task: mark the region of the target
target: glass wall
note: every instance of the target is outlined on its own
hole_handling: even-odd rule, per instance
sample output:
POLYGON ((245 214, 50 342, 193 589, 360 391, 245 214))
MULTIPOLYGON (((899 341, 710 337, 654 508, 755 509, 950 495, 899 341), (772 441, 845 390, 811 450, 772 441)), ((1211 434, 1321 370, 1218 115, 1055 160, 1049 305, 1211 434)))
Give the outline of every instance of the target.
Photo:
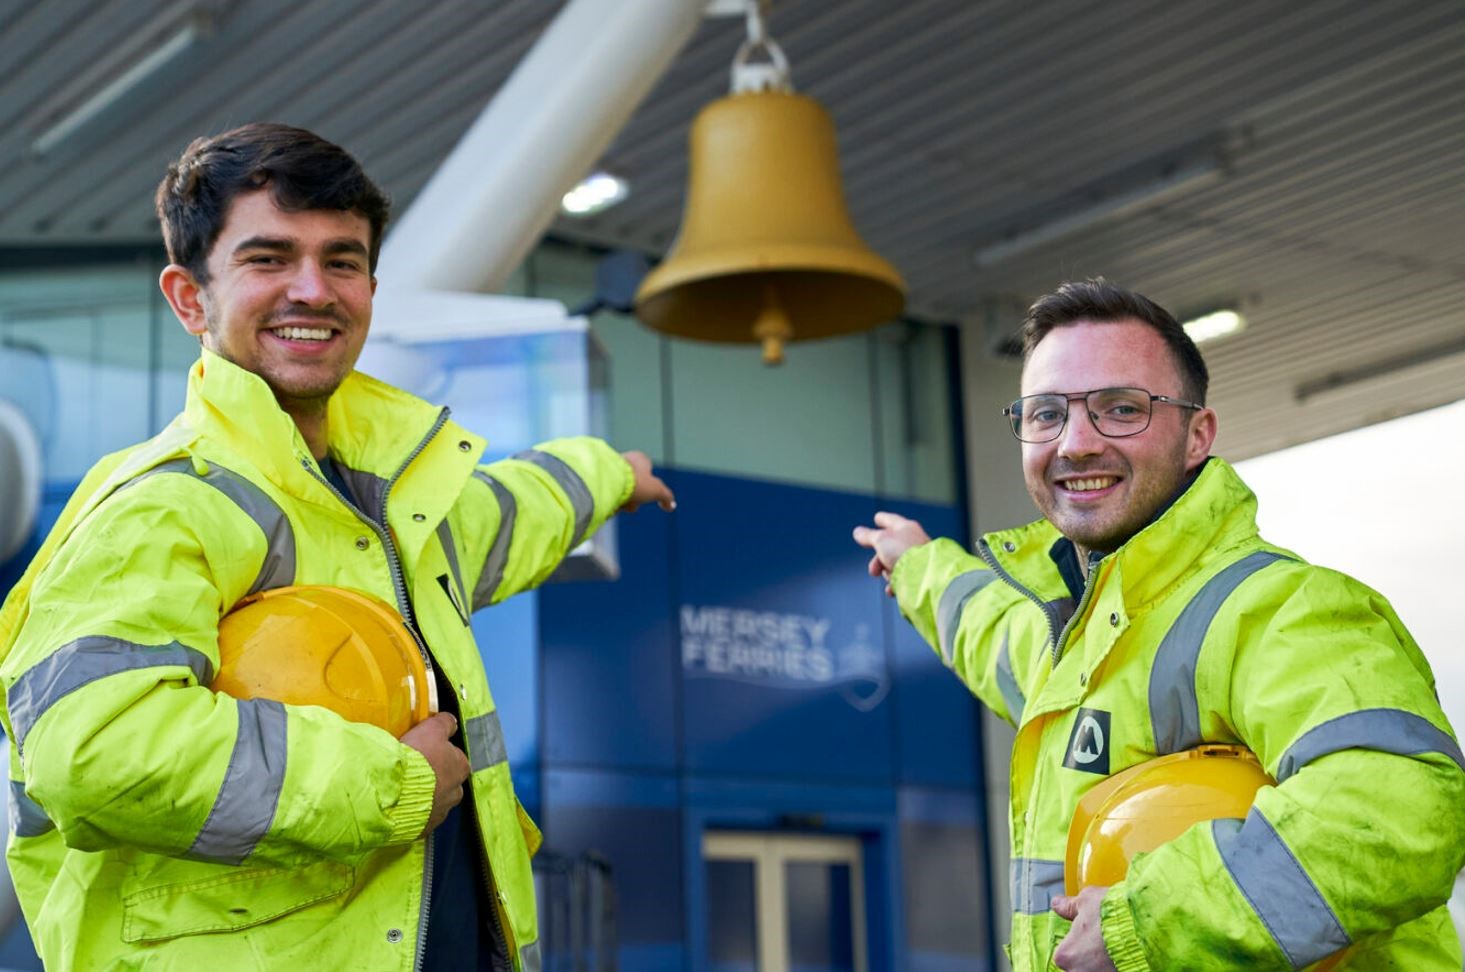
POLYGON ((185 371, 198 354, 197 341, 182 330, 162 299, 156 284, 159 262, 138 262, 122 266, 87 266, 0 274, 0 396, 17 404, 31 419, 44 445, 47 482, 76 481, 98 456, 154 434, 182 405, 185 371))
MULTIPOLYGON (((663 338, 629 315, 602 310, 591 317, 593 330, 608 350, 611 363, 611 436, 620 448, 643 448, 658 462, 701 471, 772 479, 796 484, 906 497, 936 503, 954 503, 958 499, 954 382, 955 341, 954 328, 896 322, 868 333, 790 345, 783 366, 763 366, 756 345, 721 345, 663 338)), ((594 297, 597 253, 550 241, 536 250, 508 285, 511 292, 558 299, 573 311, 594 297)))

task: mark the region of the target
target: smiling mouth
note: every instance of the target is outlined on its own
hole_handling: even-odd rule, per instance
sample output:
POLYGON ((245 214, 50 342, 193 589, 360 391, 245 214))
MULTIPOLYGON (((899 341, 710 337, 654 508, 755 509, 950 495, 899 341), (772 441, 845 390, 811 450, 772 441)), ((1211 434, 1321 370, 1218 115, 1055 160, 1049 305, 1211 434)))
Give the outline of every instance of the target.
POLYGON ((1115 485, 1119 481, 1117 477, 1109 476, 1099 476, 1064 481, 1060 485, 1065 489, 1072 492, 1090 492, 1103 490, 1115 485))
POLYGON ((330 328, 316 328, 296 326, 287 326, 270 329, 270 333, 284 339, 296 341, 311 341, 322 342, 330 340, 334 335, 334 330, 330 328))

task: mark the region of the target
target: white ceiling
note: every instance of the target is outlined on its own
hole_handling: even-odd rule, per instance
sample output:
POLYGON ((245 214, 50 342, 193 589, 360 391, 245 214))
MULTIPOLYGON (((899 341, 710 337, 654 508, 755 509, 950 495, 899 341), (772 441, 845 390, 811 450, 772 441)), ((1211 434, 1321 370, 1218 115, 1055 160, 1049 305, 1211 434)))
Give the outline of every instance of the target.
MULTIPOLYGON (((1313 0, 1306 2, 932 0, 779 0, 768 28, 789 56, 796 88, 825 102, 838 125, 848 205, 867 240, 906 275, 911 316, 961 323, 998 345, 1018 322, 1023 306, 1064 279, 1100 273, 1145 292, 1182 315, 1238 301, 1251 323, 1246 333, 1207 348, 1223 433, 1217 451, 1238 459, 1465 396, 1465 6, 1457 0, 1313 0), (1217 176, 1110 214, 1050 241, 978 267, 973 255, 1015 233, 1092 211, 1198 160, 1216 163, 1217 176), (1338 384, 1338 388, 1299 401, 1299 390, 1338 384)), ((559 8, 548 2, 361 0, 0 0, 0 248, 155 241, 150 195, 165 166, 192 137, 258 118, 300 124, 348 146, 404 207, 559 8), (40 132, 147 51, 188 8, 212 11, 212 27, 201 43, 42 156, 32 146, 40 132)), ((630 179, 632 198, 591 221, 559 220, 552 231, 563 238, 661 253, 675 233, 684 184, 686 129, 698 108, 722 94, 744 26, 738 18, 707 20, 607 153, 602 165, 630 179)))

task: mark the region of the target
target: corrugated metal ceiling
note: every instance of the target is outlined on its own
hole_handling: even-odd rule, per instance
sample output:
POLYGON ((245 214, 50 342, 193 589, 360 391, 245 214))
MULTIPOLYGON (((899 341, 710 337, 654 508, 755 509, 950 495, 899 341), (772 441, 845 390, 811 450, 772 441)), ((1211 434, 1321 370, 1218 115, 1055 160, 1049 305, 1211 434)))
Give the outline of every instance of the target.
MULTIPOLYGON (((1064 278, 1101 273, 1144 291, 1181 314, 1238 302, 1251 320, 1247 332, 1207 349, 1223 428, 1217 451, 1237 459, 1465 395, 1465 336, 1465 7, 1456 0, 1269 2, 971 2, 967 0, 780 0, 770 12, 769 29, 788 54, 797 88, 825 102, 839 127, 846 192, 861 232, 908 277, 914 317, 958 321, 996 342, 1015 325, 1023 305, 1064 278), (1217 160, 1217 177, 1123 209, 1050 241, 978 267, 973 255, 1021 230, 1057 221, 1199 158, 1217 160), (1342 375, 1366 378, 1299 403, 1298 391, 1342 375), (1370 378, 1387 364, 1416 366, 1370 378)), ((558 9, 547 3, 254 0, 187 3, 153 0, 0 0, 0 246, 154 240, 149 196, 164 166, 190 137, 267 117, 311 127, 351 148, 404 206, 558 9), (211 13, 210 33, 170 67, 40 156, 32 144, 53 119, 105 84, 191 9, 211 13)), ((675 233, 684 183, 686 130, 697 109, 726 91, 728 66, 744 30, 740 19, 707 20, 608 152, 602 164, 632 181, 632 198, 594 220, 557 222, 553 231, 568 239, 661 252, 675 233)))

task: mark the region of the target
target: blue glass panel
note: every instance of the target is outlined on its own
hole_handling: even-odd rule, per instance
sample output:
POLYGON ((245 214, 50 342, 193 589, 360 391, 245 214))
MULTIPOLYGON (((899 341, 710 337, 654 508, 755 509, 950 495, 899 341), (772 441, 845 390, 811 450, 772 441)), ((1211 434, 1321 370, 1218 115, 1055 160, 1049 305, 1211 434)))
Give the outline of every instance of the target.
MULTIPOLYGON (((901 616, 893 599, 885 599, 888 629, 891 633, 891 657, 895 675, 896 748, 900 780, 905 783, 969 787, 977 784, 980 747, 979 704, 962 682, 942 664, 937 654, 901 616)), ((965 535, 959 511, 950 507, 901 502, 884 507, 919 521, 932 537, 947 536, 961 542, 965 535)))
POLYGON ((865 557, 849 538, 852 526, 869 518, 875 507, 870 497, 681 471, 677 475, 675 620, 680 630, 685 761, 693 771, 759 777, 792 777, 803 781, 888 782, 892 774, 892 706, 879 586, 864 573, 865 557))
POLYGON ((711 972, 754 972, 757 968, 758 945, 755 896, 755 867, 751 860, 712 860, 707 862, 708 955, 711 972))
POLYGON ((668 546, 673 517, 649 509, 617 520, 622 577, 616 582, 574 582, 546 586, 538 592, 542 633, 545 760, 552 765, 573 765, 611 769, 676 770, 676 732, 677 646, 669 602, 672 579, 668 567, 668 546))
POLYGON ((617 931, 620 946, 672 946, 681 942, 683 931, 681 824, 675 779, 644 774, 607 773, 550 769, 545 772, 544 812, 540 823, 546 840, 545 851, 573 858, 589 852, 609 865, 615 890, 617 931))
POLYGON ((790 967, 795 972, 851 972, 855 969, 851 885, 851 872, 848 865, 796 861, 785 864, 790 967))

